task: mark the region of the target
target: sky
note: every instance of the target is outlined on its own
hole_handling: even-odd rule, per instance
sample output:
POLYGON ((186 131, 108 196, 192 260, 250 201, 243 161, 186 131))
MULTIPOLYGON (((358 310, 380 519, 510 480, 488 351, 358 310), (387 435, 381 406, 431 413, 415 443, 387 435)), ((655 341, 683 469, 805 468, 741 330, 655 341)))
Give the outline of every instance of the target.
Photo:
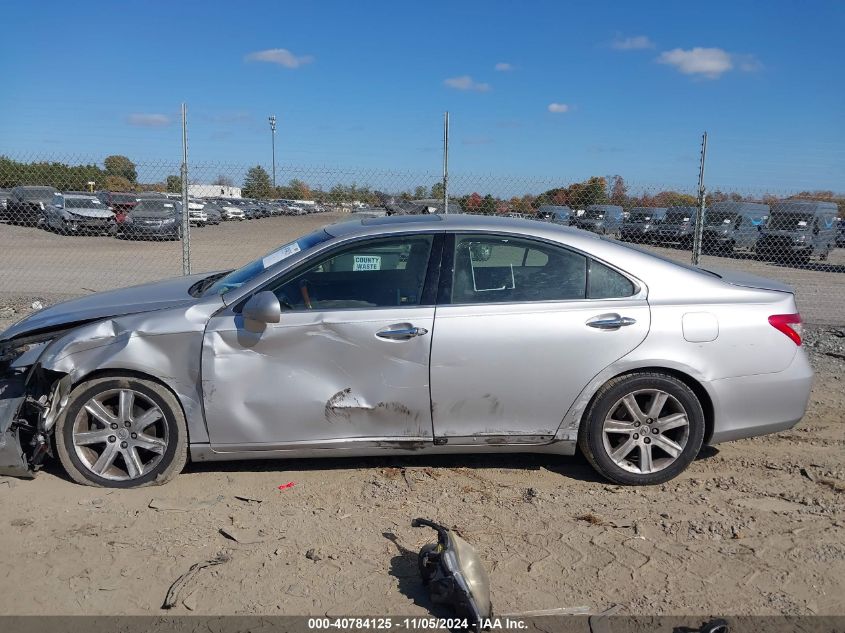
POLYGON ((829 189, 845 192, 845 3, 837 1, 584 2, 534 1, 318 2, 67 1, 5 2, 3 35, 0 39, 0 155, 85 162, 118 152, 148 166, 181 161, 180 103, 187 103, 190 163, 212 170, 271 163, 269 114, 277 116, 276 148, 278 168, 334 166, 365 174, 379 170, 437 173, 442 169, 442 112, 450 111, 450 170, 483 178, 548 179, 563 184, 596 175, 622 174, 630 185, 696 187, 701 134, 708 131, 707 182, 710 188, 732 188, 748 192, 829 189))

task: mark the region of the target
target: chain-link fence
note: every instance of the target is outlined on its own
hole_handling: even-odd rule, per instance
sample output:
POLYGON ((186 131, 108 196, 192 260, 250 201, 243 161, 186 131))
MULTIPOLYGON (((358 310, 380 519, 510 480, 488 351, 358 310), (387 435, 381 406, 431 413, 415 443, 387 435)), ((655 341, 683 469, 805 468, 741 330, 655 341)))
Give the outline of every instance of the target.
MULTIPOLYGON (((444 191, 442 174, 367 170, 248 166, 202 163, 190 165, 187 186, 183 189, 180 162, 134 162, 120 155, 94 160, 57 156, 0 158, 0 300, 41 296, 51 301, 181 274, 185 266, 195 273, 236 267, 319 226, 354 216, 443 212, 444 191)), ((593 177, 579 182, 522 177, 449 174, 448 212, 516 215, 573 226, 639 244, 685 264, 695 259, 706 268, 733 268, 791 283, 806 322, 822 324, 845 324, 845 198, 830 192, 776 191, 724 188, 708 184, 703 215, 694 176, 687 187, 633 184, 618 176, 593 177)))

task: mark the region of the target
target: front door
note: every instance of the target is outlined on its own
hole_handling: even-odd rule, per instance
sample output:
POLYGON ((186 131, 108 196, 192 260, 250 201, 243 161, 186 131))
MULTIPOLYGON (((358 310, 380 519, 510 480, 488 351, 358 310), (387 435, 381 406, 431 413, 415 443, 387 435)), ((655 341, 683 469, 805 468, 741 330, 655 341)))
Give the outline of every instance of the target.
POLYGON ((576 397, 597 373, 635 348, 647 336, 651 313, 643 294, 630 279, 608 266, 561 246, 515 236, 455 235, 453 245, 447 241, 443 275, 448 288, 438 309, 431 355, 431 387, 435 440, 452 444, 540 443, 551 439, 576 397), (446 264, 451 253, 453 261, 450 272, 446 264))
POLYGON ((429 381, 429 354, 434 321, 434 289, 426 299, 426 276, 436 275, 436 267, 428 268, 434 237, 428 234, 358 241, 338 247, 261 288, 275 293, 283 308, 279 324, 268 324, 262 333, 247 332, 236 306, 211 319, 204 337, 202 370, 205 412, 211 446, 222 449, 240 447, 284 448, 290 444, 317 443, 325 445, 352 440, 418 442, 432 439, 429 381))

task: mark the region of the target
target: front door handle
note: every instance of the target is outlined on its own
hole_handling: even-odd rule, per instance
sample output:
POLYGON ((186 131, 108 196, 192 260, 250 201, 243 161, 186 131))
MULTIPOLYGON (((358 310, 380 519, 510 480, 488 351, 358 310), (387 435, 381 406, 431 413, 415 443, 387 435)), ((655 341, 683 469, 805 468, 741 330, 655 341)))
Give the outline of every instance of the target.
POLYGON ((378 337, 390 340, 408 340, 415 337, 424 335, 428 333, 427 329, 406 324, 402 324, 401 326, 394 326, 381 330, 376 333, 378 337))
POLYGON ((636 319, 629 317, 624 317, 617 314, 604 314, 590 319, 585 323, 590 327, 605 330, 616 330, 624 326, 632 325, 636 323, 636 319))

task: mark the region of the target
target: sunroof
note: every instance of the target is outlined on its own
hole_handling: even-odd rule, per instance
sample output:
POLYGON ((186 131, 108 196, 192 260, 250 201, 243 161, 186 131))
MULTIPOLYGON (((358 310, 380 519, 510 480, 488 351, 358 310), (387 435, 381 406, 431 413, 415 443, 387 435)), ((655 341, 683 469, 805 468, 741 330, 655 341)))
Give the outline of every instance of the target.
POLYGON ((442 219, 438 214, 429 214, 427 215, 405 215, 370 218, 362 220, 362 224, 370 226, 375 225, 400 224, 406 224, 433 221, 441 221, 442 219))

